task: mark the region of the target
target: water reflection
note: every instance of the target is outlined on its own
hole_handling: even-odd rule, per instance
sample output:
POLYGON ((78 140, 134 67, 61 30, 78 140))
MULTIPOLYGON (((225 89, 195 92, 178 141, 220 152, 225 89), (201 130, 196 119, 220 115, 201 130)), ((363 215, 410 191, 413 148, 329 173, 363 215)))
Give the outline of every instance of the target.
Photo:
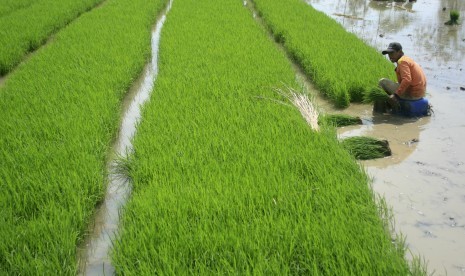
POLYGON ((458 10, 461 14, 465 14, 465 1, 449 0, 427 0, 415 2, 374 1, 370 0, 341 0, 335 1, 307 0, 308 3, 318 10, 325 12, 338 22, 347 30, 354 33, 368 44, 379 50, 383 49, 392 41, 398 41, 402 44, 407 55, 413 56, 420 64, 430 70, 429 75, 435 76, 431 80, 436 86, 445 87, 444 82, 449 82, 448 86, 460 86, 459 81, 465 79, 465 69, 463 63, 465 56, 465 33, 463 25, 447 26, 443 23, 449 20, 449 14, 452 9, 458 10), (440 74, 437 69, 445 69, 440 74), (356 20, 360 17, 364 20, 356 20))

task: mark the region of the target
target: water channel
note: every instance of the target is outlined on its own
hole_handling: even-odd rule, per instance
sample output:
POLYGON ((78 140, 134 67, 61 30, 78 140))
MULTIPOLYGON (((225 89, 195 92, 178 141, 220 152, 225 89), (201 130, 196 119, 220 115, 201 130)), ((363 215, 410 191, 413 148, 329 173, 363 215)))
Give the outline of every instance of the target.
MULTIPOLYGON (((111 249, 112 241, 115 237, 117 233, 119 221, 119 212, 126 201, 130 193, 130 186, 127 180, 119 175, 115 166, 117 158, 114 158, 110 163, 108 180, 109 182, 105 198, 102 204, 97 209, 93 221, 88 229, 89 234, 83 245, 78 250, 78 255, 79 275, 115 275, 115 270, 111 263, 109 254, 111 249)), ((136 126, 140 119, 141 115, 141 106, 148 100, 158 73, 158 55, 160 36, 161 30, 166 19, 166 15, 171 7, 173 1, 170 1, 164 12, 158 21, 152 33, 151 44, 151 61, 146 65, 142 75, 132 86, 124 103, 124 107, 122 121, 119 134, 116 142, 114 145, 114 150, 117 156, 124 158, 132 149, 132 145, 131 141, 136 131, 136 126)))

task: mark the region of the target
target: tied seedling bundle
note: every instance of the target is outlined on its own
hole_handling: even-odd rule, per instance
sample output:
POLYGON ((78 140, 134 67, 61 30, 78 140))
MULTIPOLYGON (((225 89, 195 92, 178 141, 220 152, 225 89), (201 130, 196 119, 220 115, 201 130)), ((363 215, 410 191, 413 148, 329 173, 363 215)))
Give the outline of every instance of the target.
POLYGON ((355 137, 345 138, 342 142, 343 147, 347 149, 356 159, 363 160, 367 160, 381 158, 391 155, 391 151, 387 140, 381 140, 366 136, 359 136, 355 137))
POLYGON ((325 123, 330 124, 337 127, 340 127, 352 125, 357 125, 362 124, 362 121, 360 117, 347 115, 345 114, 327 114, 319 117, 319 120, 318 120, 320 124, 325 123))
POLYGON ((388 94, 378 87, 374 87, 369 90, 368 91, 364 96, 363 102, 365 103, 380 102, 384 102, 388 100, 389 98, 388 94))
POLYGON ((458 10, 451 10, 450 13, 450 20, 445 23, 447 25, 459 25, 458 18, 459 20, 460 14, 458 10))

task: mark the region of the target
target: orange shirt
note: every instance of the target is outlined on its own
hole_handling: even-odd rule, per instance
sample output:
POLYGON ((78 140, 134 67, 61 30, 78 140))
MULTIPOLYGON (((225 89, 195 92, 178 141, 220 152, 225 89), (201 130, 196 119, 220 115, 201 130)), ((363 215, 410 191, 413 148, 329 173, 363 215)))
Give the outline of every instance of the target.
POLYGON ((425 96, 426 88, 426 77, 421 67, 412 59, 404 55, 397 62, 396 74, 399 86, 395 93, 401 97, 405 97, 420 98, 425 96))

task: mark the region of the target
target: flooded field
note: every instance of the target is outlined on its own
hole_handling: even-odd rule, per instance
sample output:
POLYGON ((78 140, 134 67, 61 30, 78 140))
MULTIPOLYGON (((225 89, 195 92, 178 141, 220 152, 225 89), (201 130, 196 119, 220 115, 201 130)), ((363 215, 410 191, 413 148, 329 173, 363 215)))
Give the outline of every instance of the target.
POLYGON ((363 105, 354 105, 343 112, 362 117, 364 126, 342 128, 339 132, 340 137, 359 135, 365 135, 386 139, 390 142, 393 153, 392 157, 364 162, 367 171, 374 179, 373 187, 375 191, 384 196, 394 212, 397 230, 406 236, 408 245, 413 254, 419 254, 428 264, 428 270, 435 275, 465 275, 465 144, 462 139, 465 135, 465 116, 462 109, 465 104, 465 33, 463 22, 465 11, 465 2, 455 0, 421 0, 414 2, 397 3, 392 1, 348 0, 325 1, 321 0, 307 0, 308 4, 332 17, 349 31, 354 33, 368 44, 381 51, 391 42, 396 41, 401 43, 405 54, 417 61, 423 68, 428 79, 427 97, 432 105, 434 112, 433 116, 417 119, 398 118, 384 115, 372 115, 371 106, 363 105), (459 10, 461 25, 449 26, 443 24, 449 20, 450 10, 459 10))

